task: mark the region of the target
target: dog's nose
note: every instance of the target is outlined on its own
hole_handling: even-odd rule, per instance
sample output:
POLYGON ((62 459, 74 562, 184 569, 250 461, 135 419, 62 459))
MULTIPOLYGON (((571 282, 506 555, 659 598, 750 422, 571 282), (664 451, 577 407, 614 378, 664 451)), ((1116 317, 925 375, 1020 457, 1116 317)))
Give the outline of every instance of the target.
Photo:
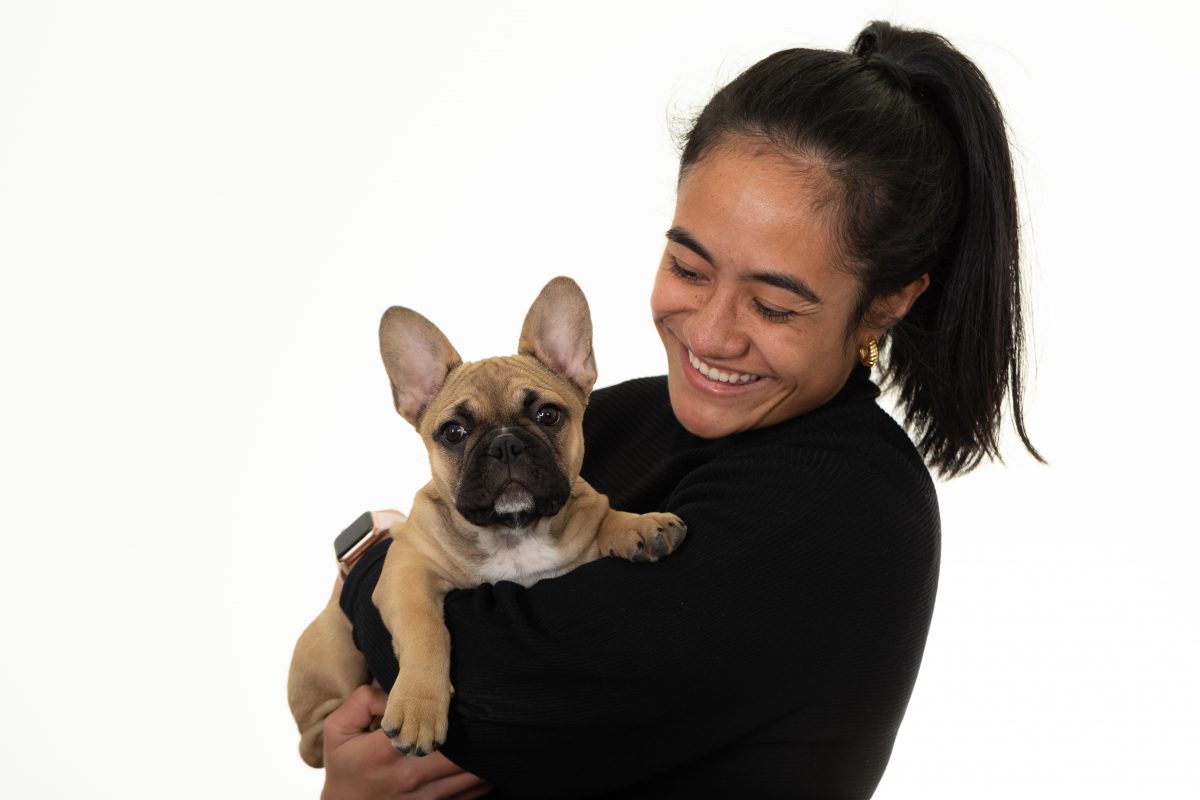
POLYGON ((487 451, 489 456, 496 459, 502 463, 508 463, 512 461, 525 449, 525 445, 514 434, 504 433, 497 436, 490 444, 487 451))

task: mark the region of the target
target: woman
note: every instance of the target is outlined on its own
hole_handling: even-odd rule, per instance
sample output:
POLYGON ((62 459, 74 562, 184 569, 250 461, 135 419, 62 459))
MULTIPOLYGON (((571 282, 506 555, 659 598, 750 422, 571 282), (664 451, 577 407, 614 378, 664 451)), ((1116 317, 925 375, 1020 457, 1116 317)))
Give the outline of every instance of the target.
MULTIPOLYGON (((690 525, 681 551, 650 567, 607 558, 527 590, 508 583, 455 594, 445 605, 455 656, 450 736, 440 755, 410 760, 394 754, 381 733, 363 734, 372 713, 382 713, 383 694, 363 688, 328 720, 326 797, 475 796, 495 784, 497 796, 740 796, 870 797, 883 771, 916 676, 933 607, 939 555, 938 511, 929 468, 953 477, 996 455, 1001 406, 1007 393, 1017 430, 1032 454, 1020 411, 1022 342, 1015 192, 1003 121, 993 93, 974 65, 938 36, 873 22, 846 53, 797 49, 773 54, 718 92, 696 121, 682 154, 676 211, 650 303, 667 356, 668 377, 633 381, 594 393, 587 416, 585 477, 621 509, 675 511, 690 525), (897 390, 910 438, 878 406, 870 373, 883 347, 882 374, 897 390)), ((356 566, 341 597, 374 674, 387 689, 397 671, 386 633, 369 601, 383 553, 356 566)))

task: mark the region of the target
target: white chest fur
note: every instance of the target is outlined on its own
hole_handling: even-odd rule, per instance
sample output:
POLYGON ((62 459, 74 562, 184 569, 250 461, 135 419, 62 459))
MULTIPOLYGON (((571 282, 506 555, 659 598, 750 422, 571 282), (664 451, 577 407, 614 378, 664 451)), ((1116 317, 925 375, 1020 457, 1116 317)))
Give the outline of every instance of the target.
POLYGON ((479 568, 480 575, 484 581, 493 583, 502 580, 509 580, 528 587, 539 580, 562 574, 570 568, 573 554, 564 553, 536 533, 515 533, 495 536, 494 547, 488 548, 488 555, 479 568))

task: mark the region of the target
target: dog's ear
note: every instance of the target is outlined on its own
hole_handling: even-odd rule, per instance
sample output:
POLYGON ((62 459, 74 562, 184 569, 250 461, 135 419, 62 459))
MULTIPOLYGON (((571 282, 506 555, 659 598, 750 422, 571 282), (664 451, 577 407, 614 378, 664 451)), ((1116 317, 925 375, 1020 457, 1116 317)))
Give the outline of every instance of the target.
POLYGON ((439 329, 420 314, 404 307, 391 307, 383 314, 379 331, 381 354, 391 385, 395 407, 401 416, 415 427, 424 408, 442 386, 448 373, 462 361, 458 353, 439 329))
POLYGON ((525 319, 518 347, 519 354, 532 356, 579 388, 586 398, 598 378, 592 345, 592 326, 587 301, 578 285, 570 278, 558 277, 551 280, 542 290, 531 307, 525 319))

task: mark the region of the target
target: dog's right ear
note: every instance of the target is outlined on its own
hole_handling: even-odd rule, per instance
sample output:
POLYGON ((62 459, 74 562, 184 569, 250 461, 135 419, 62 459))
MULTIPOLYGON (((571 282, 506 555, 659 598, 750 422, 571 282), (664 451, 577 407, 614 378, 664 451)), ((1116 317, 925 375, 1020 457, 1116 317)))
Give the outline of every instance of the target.
POLYGON ((382 359, 391 383, 393 398, 396 409, 403 418, 416 427, 421 413, 443 384, 448 373, 463 360, 442 332, 432 323, 416 312, 402 307, 391 307, 382 316, 379 333, 382 359))
POLYGON ((560 276, 551 280, 541 291, 528 312, 524 322, 518 346, 519 354, 534 357, 557 374, 566 378, 580 390, 584 398, 588 396, 598 376, 592 344, 592 326, 588 304, 580 287, 570 278, 560 276))

